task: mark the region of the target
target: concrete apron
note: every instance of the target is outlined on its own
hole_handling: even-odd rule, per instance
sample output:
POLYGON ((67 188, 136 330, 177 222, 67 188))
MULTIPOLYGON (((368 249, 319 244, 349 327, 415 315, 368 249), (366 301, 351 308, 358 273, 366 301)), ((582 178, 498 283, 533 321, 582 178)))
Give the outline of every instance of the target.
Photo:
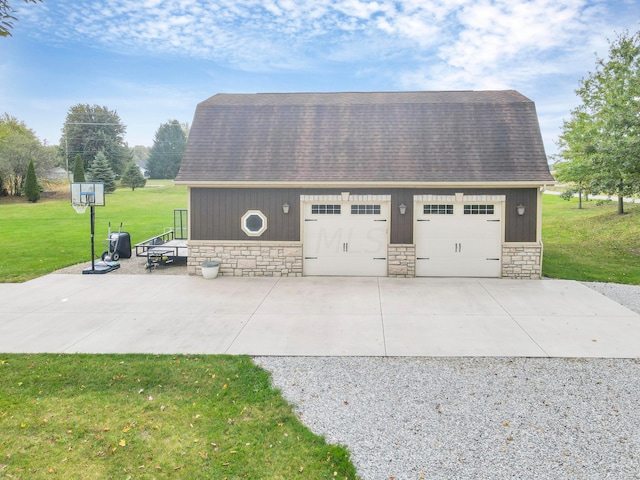
POLYGON ((617 357, 640 357, 640 316, 577 282, 485 279, 318 277, 292 278, 244 278, 220 277, 210 280, 192 276, 162 275, 87 275, 52 274, 21 284, 0 284, 0 352, 242 354, 284 356, 376 356, 617 357))

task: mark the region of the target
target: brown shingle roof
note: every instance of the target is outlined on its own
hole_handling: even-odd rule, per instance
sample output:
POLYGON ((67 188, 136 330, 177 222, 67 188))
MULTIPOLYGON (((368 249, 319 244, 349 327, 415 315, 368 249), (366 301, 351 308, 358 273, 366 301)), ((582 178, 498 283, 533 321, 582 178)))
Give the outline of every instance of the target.
POLYGON ((534 103, 515 91, 454 91, 444 92, 241 94, 218 94, 197 105, 181 168, 176 181, 183 182, 368 182, 553 182, 548 168, 534 103))

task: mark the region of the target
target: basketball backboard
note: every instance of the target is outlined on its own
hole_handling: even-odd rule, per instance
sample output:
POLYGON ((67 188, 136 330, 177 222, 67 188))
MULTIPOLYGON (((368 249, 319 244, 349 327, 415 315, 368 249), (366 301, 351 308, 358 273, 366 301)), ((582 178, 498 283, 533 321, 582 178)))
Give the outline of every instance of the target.
POLYGON ((82 205, 87 206, 105 206, 104 183, 86 182, 76 182, 71 184, 71 200, 72 206, 78 206, 82 205))

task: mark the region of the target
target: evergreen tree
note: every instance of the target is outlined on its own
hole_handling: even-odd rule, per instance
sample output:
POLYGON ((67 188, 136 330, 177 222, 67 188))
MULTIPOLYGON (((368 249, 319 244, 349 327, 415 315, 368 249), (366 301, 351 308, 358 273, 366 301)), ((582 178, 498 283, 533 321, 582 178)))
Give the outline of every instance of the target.
POLYGON ((75 158, 74 172, 73 177, 73 182, 85 182, 84 163, 80 154, 77 154, 75 158))
POLYGON ((105 193, 113 193, 116 189, 116 181, 115 176, 107 158, 101 150, 96 155, 88 172, 88 177, 91 182, 104 183, 104 189, 105 193))
POLYGON ((173 179, 176 177, 180 167, 187 140, 187 135, 183 126, 176 120, 172 120, 167 123, 161 125, 155 134, 154 143, 150 151, 147 163, 147 170, 151 179, 173 179))
POLYGON ((33 202, 37 202, 40 198, 40 191, 37 179, 34 165, 32 159, 29 163, 27 170, 25 184, 25 195, 28 201, 33 202))
POLYGON ((130 186, 133 192, 137 187, 144 187, 146 184, 146 180, 142 174, 139 167, 137 166, 135 162, 131 162, 126 169, 121 179, 122 186, 130 186))

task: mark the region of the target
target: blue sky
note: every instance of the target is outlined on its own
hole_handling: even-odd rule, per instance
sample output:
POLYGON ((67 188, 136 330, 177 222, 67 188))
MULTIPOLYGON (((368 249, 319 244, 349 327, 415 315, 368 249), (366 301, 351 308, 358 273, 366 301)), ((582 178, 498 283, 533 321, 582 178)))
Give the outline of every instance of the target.
POLYGON ((151 146, 158 126, 172 119, 191 123, 197 103, 217 93, 517 89, 536 103, 547 153, 554 154, 562 122, 579 102, 574 93, 580 79, 595 68, 596 55, 607 57, 608 41, 626 29, 635 33, 640 27, 640 7, 637 0, 215 0, 48 0, 36 5, 10 0, 19 13, 11 37, 0 39, 0 112, 15 116, 49 144, 58 144, 68 109, 79 103, 97 104, 116 111, 127 128, 127 144, 151 146))

